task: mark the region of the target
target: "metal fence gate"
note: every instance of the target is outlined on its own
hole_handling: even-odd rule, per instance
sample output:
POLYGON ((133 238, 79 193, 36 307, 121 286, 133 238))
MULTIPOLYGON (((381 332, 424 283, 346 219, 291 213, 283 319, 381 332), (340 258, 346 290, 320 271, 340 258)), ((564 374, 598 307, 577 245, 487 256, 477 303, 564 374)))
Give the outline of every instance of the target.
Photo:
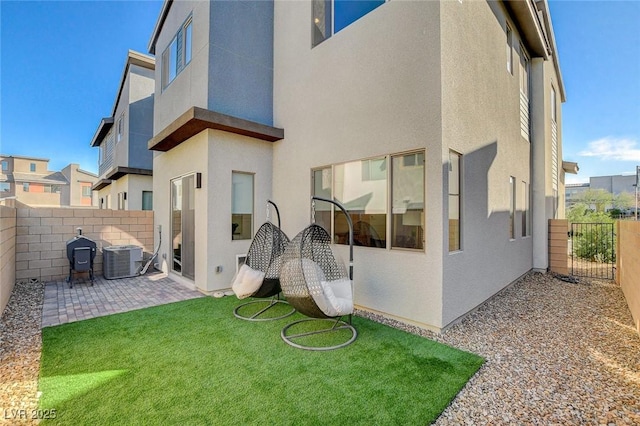
POLYGON ((575 276, 608 279, 614 279, 616 258, 615 247, 615 236, 613 223, 572 223, 569 235, 569 245, 571 256, 571 275, 575 276))

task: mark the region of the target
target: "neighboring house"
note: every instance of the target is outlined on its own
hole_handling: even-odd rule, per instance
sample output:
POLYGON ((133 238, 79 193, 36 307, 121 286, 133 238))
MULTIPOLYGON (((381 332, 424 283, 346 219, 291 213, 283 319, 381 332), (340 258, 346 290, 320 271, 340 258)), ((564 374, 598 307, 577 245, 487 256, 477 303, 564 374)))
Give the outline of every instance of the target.
POLYGON ((61 171, 52 171, 48 170, 49 159, 22 156, 0 155, 1 170, 0 175, 0 198, 12 198, 19 202, 29 206, 38 207, 91 207, 93 203, 92 185, 97 181, 97 176, 90 172, 81 170, 77 164, 70 164, 61 171))
POLYGON ((153 134, 154 88, 154 72, 155 62, 154 58, 129 50, 111 116, 102 119, 91 142, 91 147, 99 147, 99 180, 92 188, 97 191, 98 205, 101 209, 128 210, 151 210, 153 202, 152 187, 152 179, 153 153, 147 149, 147 142, 153 134))
MULTIPOLYGON (((228 288, 236 269, 237 257, 247 251, 254 231, 263 223, 267 198, 279 205, 284 230, 291 238, 309 222, 311 194, 334 197, 347 206, 357 229, 354 269, 355 302, 359 307, 437 330, 445 328, 527 272, 548 269, 547 219, 564 216, 564 174, 578 169, 575 163, 562 162, 561 107, 565 95, 547 1, 436 2, 307 0, 302 2, 165 1, 148 47, 157 58, 153 139, 147 144, 154 154, 155 221, 164 229, 161 250, 164 270, 205 292, 228 288)), ((346 259, 344 218, 320 204, 315 218, 334 234, 335 250, 346 259)))

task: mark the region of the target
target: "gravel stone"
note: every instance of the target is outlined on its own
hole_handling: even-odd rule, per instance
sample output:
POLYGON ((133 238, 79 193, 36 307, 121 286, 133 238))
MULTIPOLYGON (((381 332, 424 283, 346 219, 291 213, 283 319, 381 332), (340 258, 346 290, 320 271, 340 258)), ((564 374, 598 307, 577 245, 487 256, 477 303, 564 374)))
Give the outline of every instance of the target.
POLYGON ((358 314, 438 341, 483 356, 487 361, 438 419, 435 425, 468 424, 478 425, 501 424, 552 425, 640 425, 640 337, 633 326, 633 320, 620 287, 609 281, 580 279, 578 283, 569 283, 547 274, 530 272, 440 335, 398 321, 359 311, 358 314))

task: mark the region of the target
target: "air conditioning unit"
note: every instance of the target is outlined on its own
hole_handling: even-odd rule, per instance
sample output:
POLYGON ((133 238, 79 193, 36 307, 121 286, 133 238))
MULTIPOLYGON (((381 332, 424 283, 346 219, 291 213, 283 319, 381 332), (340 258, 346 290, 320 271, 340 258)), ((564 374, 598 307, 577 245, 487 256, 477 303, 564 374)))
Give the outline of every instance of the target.
POLYGON ((103 274, 106 279, 114 279, 132 277, 136 276, 143 260, 143 256, 142 247, 131 245, 123 245, 119 246, 112 246, 103 248, 103 274))

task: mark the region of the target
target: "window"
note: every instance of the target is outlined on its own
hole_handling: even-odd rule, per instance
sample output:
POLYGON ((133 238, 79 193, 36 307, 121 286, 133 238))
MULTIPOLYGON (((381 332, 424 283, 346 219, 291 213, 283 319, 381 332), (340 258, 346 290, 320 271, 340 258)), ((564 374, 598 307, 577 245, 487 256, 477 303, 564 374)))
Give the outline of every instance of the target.
POLYGON ((30 186, 31 185, 27 182, 24 182, 23 185, 23 192, 29 192, 30 186))
MULTIPOLYGON (((378 248, 424 249, 424 151, 412 153, 393 155, 339 164, 312 170, 312 189, 313 195, 331 199, 334 198, 343 204, 348 211, 354 226, 354 245, 378 248), (392 231, 387 235, 388 227, 392 231)), ((348 225, 343 213, 328 203, 317 202, 315 206, 315 222, 331 231, 335 244, 348 244, 348 225)))
POLYGON ((153 195, 152 191, 142 191, 142 210, 153 210, 153 195))
POLYGON ((522 236, 526 237, 530 235, 530 228, 529 224, 530 216, 530 208, 529 189, 529 185, 523 181, 522 184, 523 203, 522 222, 522 236))
POLYGON ((180 28, 162 55, 162 86, 164 90, 186 66, 191 61, 192 55, 192 17, 189 17, 180 28))
POLYGON ((510 204, 509 211, 509 225, 510 239, 515 239, 515 223, 516 201, 516 195, 515 178, 511 176, 509 182, 509 206, 510 204))
POLYGON ((91 186, 87 185, 83 185, 81 191, 82 189, 82 197, 91 197, 92 195, 92 191, 91 186))
POLYGON ((118 194, 118 198, 117 203, 118 201, 117 209, 120 210, 125 210, 126 208, 127 193, 125 192, 119 192, 118 194))
POLYGON ((0 182, 0 192, 10 192, 10 183, 6 182, 0 182))
MULTIPOLYGON (((372 247, 386 247, 387 214, 388 205, 387 190, 387 175, 386 171, 387 157, 377 159, 358 161, 336 165, 332 168, 334 181, 333 186, 334 197, 346 207, 352 220, 354 229, 354 245, 372 247), (383 176, 377 170, 375 179, 371 179, 371 174, 367 171, 373 163, 374 168, 385 171, 383 176)), ((344 214, 334 208, 334 231, 335 241, 339 244, 348 244, 349 228, 344 214)))
POLYGON ((507 60, 506 65, 507 71, 511 74, 513 74, 513 36, 511 28, 507 24, 506 29, 506 48, 507 60))
POLYGON ((121 142, 124 131, 124 112, 123 112, 118 120, 117 126, 117 130, 116 143, 121 142))
POLYGON ((393 248, 424 249, 424 152, 392 156, 392 235, 391 244, 393 248))
POLYGON ((30 172, 36 172, 36 164, 34 163, 30 163, 30 172))
MULTIPOLYGON (((332 199, 332 168, 330 167, 312 171, 313 189, 313 195, 325 198, 332 199)), ((315 223, 323 227, 328 230, 331 230, 332 204, 319 202, 315 206, 315 223)))
POLYGON ((3 172, 9 171, 8 170, 8 162, 4 160, 1 163, 1 168, 3 172))
POLYGON ((460 195, 461 183, 461 154, 449 150, 448 194, 449 221, 448 225, 449 233, 449 251, 457 251, 461 249, 461 199, 460 195))
POLYGON ((253 214, 254 184, 254 176, 248 173, 232 172, 232 240, 244 240, 251 239, 252 235, 253 214))
POLYGON ((376 8, 385 3, 385 0, 312 0, 312 47, 316 46, 336 33, 340 31, 376 8))

